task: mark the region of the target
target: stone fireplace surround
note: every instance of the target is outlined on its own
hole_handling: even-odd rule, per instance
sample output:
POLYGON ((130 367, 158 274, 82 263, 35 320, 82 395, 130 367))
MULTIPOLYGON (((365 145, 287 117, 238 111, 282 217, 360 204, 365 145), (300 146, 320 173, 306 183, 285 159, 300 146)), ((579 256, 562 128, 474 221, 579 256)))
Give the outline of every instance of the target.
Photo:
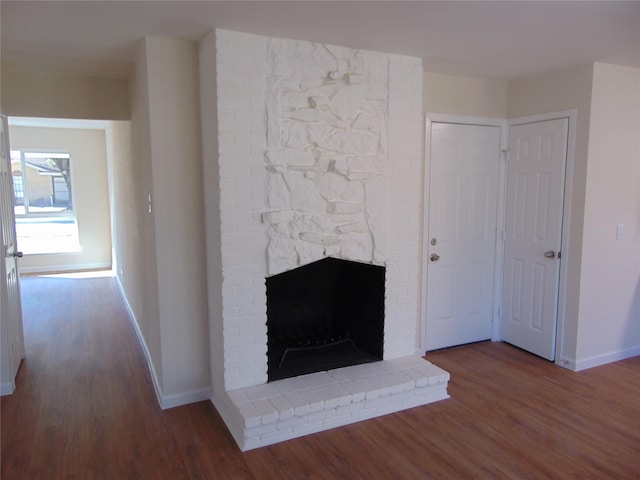
POLYGON ((422 65, 417 58, 218 30, 208 35, 200 44, 200 85, 204 167, 208 286, 213 402, 240 448, 246 450, 447 398, 448 373, 416 355, 420 300, 420 231, 423 128, 422 113, 422 65), (265 278, 329 256, 385 266, 384 360, 267 383, 267 343, 265 278))

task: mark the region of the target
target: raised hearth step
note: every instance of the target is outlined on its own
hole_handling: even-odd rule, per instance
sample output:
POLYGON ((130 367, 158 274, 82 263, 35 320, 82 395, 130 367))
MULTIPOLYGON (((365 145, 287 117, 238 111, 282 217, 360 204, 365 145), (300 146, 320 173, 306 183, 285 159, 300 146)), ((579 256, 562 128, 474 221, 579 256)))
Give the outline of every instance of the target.
POLYGON ((227 395, 234 407, 227 410, 232 416, 232 432, 242 451, 367 419, 448 398, 447 389, 449 373, 418 356, 410 356, 331 370, 228 391, 227 395))

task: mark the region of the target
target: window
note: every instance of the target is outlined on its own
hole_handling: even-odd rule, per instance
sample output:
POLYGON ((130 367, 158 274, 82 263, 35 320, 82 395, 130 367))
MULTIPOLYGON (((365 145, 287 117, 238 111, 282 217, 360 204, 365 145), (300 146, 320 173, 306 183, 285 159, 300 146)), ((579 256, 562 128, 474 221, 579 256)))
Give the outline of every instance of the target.
POLYGON ((13 172, 13 181, 15 200, 15 204, 16 206, 20 205, 24 205, 24 187, 22 175, 22 171, 13 172))
POLYGON ((26 254, 37 254, 71 252, 80 250, 77 225, 73 206, 71 165, 71 159, 69 153, 22 150, 11 150, 11 162, 14 191, 14 205, 18 246, 26 254))

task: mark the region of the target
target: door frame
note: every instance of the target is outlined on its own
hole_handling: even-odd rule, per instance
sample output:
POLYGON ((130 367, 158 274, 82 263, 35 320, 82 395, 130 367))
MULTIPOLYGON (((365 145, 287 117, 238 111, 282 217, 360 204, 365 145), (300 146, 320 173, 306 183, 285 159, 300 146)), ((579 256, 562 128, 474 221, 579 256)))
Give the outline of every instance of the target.
POLYGON ((428 229, 429 219, 430 169, 431 164, 430 143, 431 123, 446 123, 500 127, 500 157, 498 179, 496 249, 494 272, 494 285, 492 341, 500 341, 501 313, 500 308, 502 300, 504 247, 503 235, 505 230, 506 198, 506 163, 508 151, 510 126, 565 118, 569 120, 568 130, 566 168, 563 201, 563 211, 561 249, 563 260, 560 267, 556 332, 556 345, 555 364, 572 370, 573 366, 571 361, 565 357, 566 302, 568 285, 568 264, 570 248, 570 233, 574 168, 577 119, 577 108, 511 118, 493 118, 429 113, 425 114, 425 138, 423 184, 423 205, 421 255, 421 303, 420 307, 421 321, 419 325, 419 354, 424 355, 426 348, 427 275, 428 261, 427 255, 429 234, 428 229))
MULTIPOLYGON (((575 152, 577 117, 577 109, 552 112, 512 118, 508 120, 508 127, 525 124, 568 118, 567 151, 566 155, 565 178, 563 200, 561 246, 560 252, 562 256, 560 266, 560 272, 558 288, 556 334, 555 364, 570 369, 574 369, 573 362, 565 357, 566 321, 566 304, 568 284, 568 266, 570 255, 570 232, 572 207, 571 203, 572 199, 575 152)), ((504 205, 503 214, 506 213, 506 205, 504 205)), ((506 193, 506 183, 502 187, 506 193)))
POLYGON ((502 256, 502 245, 501 236, 498 232, 504 230, 504 189, 506 170, 506 150, 508 143, 508 126, 507 119, 427 113, 425 117, 425 140, 423 182, 423 205, 421 255, 421 300, 420 311, 421 315, 420 330, 420 354, 424 355, 426 350, 427 292, 428 286, 427 273, 429 262, 428 256, 429 222, 429 198, 431 189, 430 178, 431 156, 430 150, 431 132, 432 123, 442 123, 496 127, 500 128, 500 157, 498 169, 498 187, 496 219, 496 236, 493 279, 494 289, 492 304, 492 328, 491 341, 499 341, 500 326, 498 317, 501 298, 502 256))

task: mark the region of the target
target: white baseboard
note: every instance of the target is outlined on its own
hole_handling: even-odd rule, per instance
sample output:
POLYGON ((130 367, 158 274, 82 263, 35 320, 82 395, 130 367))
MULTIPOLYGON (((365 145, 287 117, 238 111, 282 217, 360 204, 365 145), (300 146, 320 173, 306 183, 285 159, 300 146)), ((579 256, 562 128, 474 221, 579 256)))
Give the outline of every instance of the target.
POLYGON ((20 274, 43 274, 65 272, 96 270, 111 269, 111 262, 96 262, 98 263, 68 264, 64 264, 49 266, 34 266, 30 267, 26 266, 20 266, 20 274))
POLYGON ((612 352, 573 361, 569 361, 567 367, 575 371, 580 371, 618 361, 640 355, 640 346, 612 352))
POLYGON ((11 395, 15 390, 15 383, 13 382, 5 382, 0 384, 0 396, 11 395))
POLYGON ((129 303, 120 280, 116 275, 115 279, 130 320, 134 328, 139 342, 144 354, 151 376, 158 403, 162 407, 162 399, 163 395, 151 356, 147 345, 141 331, 135 315, 129 303))
POLYGON ((124 304, 131 322, 133 326, 142 349, 150 372, 154 389, 159 406, 163 409, 167 409, 188 404, 210 399, 211 395, 211 389, 207 388, 167 395, 163 394, 150 352, 141 331, 135 315, 129 303, 119 278, 116 276, 115 278, 124 304))
POLYGON ((175 407, 211 399, 211 388, 206 388, 197 390, 168 395, 162 395, 161 398, 160 405, 163 410, 175 407))

